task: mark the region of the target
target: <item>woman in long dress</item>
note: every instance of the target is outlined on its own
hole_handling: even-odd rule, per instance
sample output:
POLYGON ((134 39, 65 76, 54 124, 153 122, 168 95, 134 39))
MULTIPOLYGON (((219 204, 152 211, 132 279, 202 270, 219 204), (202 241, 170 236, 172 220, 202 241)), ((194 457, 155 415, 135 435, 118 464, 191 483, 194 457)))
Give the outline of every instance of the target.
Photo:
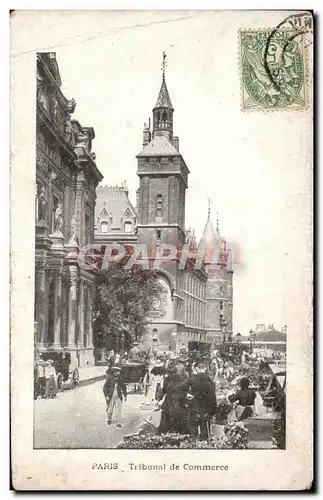
POLYGON ((178 374, 176 366, 173 366, 169 368, 167 375, 164 380, 163 389, 161 395, 161 399, 164 397, 161 407, 162 411, 161 419, 158 430, 159 434, 172 432, 184 434, 188 433, 187 422, 187 410, 186 405, 187 383, 188 377, 184 377, 178 374))

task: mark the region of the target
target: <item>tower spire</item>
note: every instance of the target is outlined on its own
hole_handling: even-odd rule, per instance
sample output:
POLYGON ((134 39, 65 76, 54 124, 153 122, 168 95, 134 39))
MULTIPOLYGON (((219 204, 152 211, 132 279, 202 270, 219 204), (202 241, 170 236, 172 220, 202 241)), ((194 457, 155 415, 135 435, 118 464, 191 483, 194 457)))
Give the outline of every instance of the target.
POLYGON ((167 65, 166 58, 166 54, 164 50, 163 52, 161 69, 162 71, 162 81, 159 93, 156 104, 153 110, 153 139, 157 136, 165 136, 171 142, 173 138, 173 115, 174 109, 171 102, 166 83, 165 76, 165 70, 167 65))
POLYGON ((208 202, 208 214, 207 221, 210 221, 211 209, 211 201, 209 197, 208 202))

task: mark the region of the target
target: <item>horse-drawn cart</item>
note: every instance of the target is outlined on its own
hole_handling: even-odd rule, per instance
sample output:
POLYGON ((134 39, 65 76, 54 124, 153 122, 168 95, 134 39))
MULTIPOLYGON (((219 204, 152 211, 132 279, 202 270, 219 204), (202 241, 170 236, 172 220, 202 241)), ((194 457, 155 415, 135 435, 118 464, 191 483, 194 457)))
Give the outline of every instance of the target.
POLYGON ((134 388, 134 392, 144 392, 145 395, 147 392, 149 380, 148 379, 148 367, 146 363, 136 363, 119 363, 117 366, 121 367, 121 372, 120 376, 122 378, 126 385, 132 384, 134 388))
POLYGON ((79 386, 80 377, 79 376, 79 371, 76 366, 72 366, 71 359, 71 354, 68 352, 52 352, 48 351, 41 354, 41 358, 45 361, 49 359, 53 359, 53 365, 56 371, 56 378, 57 390, 60 391, 65 387, 63 386, 73 389, 79 386))

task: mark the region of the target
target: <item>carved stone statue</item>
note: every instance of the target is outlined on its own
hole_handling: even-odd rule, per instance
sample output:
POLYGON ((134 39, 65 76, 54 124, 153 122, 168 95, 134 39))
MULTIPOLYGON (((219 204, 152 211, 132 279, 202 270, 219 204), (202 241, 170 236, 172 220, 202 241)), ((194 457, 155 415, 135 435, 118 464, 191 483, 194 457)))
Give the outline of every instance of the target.
POLYGON ((78 137, 78 146, 84 147, 84 148, 89 154, 91 151, 91 142, 87 134, 83 132, 81 132, 78 137))
POLYGON ((40 101, 40 95, 42 90, 43 80, 42 76, 40 74, 38 69, 37 71, 37 87, 36 85, 37 93, 37 101, 40 101))
POLYGON ((57 123, 59 116, 59 105, 58 101, 56 97, 53 97, 52 100, 52 114, 54 122, 57 123))
POLYGON ((97 160, 96 159, 96 153, 95 152, 91 152, 90 155, 93 161, 97 160))
POLYGON ((65 123, 65 136, 66 142, 72 146, 75 146, 74 130, 72 124, 70 120, 70 116, 68 114, 68 116, 65 123))
POLYGON ((47 203, 46 190, 45 186, 41 186, 38 197, 38 221, 45 221, 47 216, 47 203))
POLYGON ((77 229, 77 222, 76 217, 77 216, 73 215, 71 221, 71 235, 69 240, 69 244, 76 243, 78 244, 77 229))
POLYGON ((68 101, 68 103, 67 107, 69 112, 72 113, 74 112, 76 106, 76 102, 74 98, 72 98, 72 99, 68 101))
POLYGON ((37 77, 36 98, 38 103, 40 103, 48 112, 48 100, 44 90, 43 83, 43 79, 39 72, 37 72, 37 77))
POLYGON ((60 232, 61 234, 63 227, 63 217, 62 206, 59 202, 55 211, 54 230, 55 234, 56 232, 60 232))

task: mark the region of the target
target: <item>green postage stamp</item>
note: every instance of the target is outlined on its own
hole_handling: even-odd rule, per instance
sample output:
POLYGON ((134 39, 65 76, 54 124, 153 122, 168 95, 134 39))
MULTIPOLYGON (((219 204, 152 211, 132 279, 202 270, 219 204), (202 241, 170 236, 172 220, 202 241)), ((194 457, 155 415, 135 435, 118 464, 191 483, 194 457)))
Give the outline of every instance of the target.
POLYGON ((296 110, 306 108, 306 74, 303 41, 302 37, 295 36, 295 29, 241 30, 239 34, 240 48, 240 66, 242 86, 242 110, 251 110, 280 109, 287 108, 296 110))

